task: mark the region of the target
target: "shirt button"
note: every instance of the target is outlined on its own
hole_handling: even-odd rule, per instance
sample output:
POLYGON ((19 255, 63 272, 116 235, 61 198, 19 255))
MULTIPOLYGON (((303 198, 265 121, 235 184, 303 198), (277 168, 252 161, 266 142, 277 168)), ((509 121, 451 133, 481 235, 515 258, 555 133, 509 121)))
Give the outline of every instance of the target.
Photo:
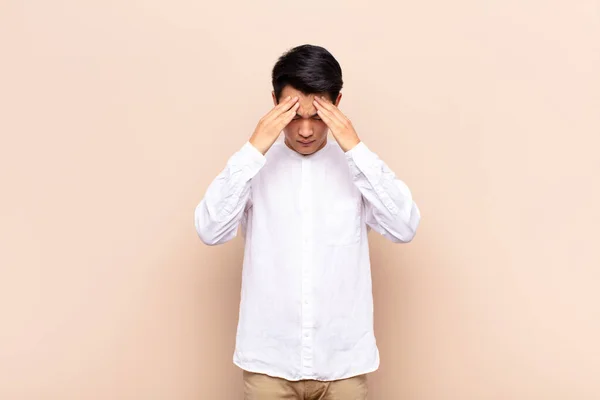
POLYGON ((305 333, 304 337, 305 335, 305 337, 309 337, 309 333, 305 333))

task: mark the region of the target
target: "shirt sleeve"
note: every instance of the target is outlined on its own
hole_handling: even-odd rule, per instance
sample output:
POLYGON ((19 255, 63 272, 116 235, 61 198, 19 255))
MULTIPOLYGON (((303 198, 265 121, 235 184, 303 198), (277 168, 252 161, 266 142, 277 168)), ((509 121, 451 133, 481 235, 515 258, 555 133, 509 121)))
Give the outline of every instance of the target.
POLYGON ((353 181, 362 194, 366 210, 366 222, 368 226, 392 241, 398 243, 410 242, 415 235, 420 221, 420 211, 412 197, 412 193, 404 182, 397 178, 394 172, 373 152, 362 141, 354 147, 345 153, 353 181))
POLYGON ((251 144, 247 141, 241 149, 231 156, 227 162, 225 167, 208 186, 204 196, 195 209, 195 225, 197 233, 203 242, 208 245, 215 245, 224 243, 234 238, 237 234, 238 227, 245 213, 251 206, 251 180, 266 163, 266 157, 251 144))

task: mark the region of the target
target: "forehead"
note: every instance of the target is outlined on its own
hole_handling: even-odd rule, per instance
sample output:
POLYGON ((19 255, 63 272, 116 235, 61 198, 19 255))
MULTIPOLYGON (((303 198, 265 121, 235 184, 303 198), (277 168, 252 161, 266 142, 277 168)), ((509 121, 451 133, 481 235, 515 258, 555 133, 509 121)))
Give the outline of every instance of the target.
POLYGON ((305 94, 298 90, 288 85, 282 90, 281 97, 282 100, 288 96, 298 96, 299 107, 297 111, 297 114, 305 118, 309 118, 317 115, 317 110, 313 103, 314 96, 326 96, 326 98, 329 98, 328 94, 324 93, 317 93, 305 94))
POLYGON ((283 88, 280 99, 284 99, 288 96, 298 96, 301 108, 304 105, 308 105, 312 106, 312 103, 315 96, 324 96, 329 99, 329 95, 326 93, 314 93, 306 94, 294 88, 288 85, 283 88))

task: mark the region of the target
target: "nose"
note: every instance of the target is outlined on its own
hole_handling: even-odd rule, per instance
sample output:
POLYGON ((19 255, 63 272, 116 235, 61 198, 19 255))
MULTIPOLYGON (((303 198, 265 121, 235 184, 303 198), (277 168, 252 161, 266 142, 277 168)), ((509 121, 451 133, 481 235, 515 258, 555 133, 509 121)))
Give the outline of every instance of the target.
POLYGON ((313 132, 312 125, 309 120, 306 120, 302 121, 300 126, 299 129, 299 135, 303 137, 304 138, 308 138, 313 135, 313 132))

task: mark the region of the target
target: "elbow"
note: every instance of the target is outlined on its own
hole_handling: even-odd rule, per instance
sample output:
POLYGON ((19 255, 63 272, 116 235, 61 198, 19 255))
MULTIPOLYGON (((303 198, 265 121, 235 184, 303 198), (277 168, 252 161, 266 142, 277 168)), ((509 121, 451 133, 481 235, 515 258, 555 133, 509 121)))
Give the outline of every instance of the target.
POLYGON ((204 204, 200 203, 196 208, 195 213, 195 228, 198 235, 202 242, 207 245, 212 246, 223 244, 231 240, 237 236, 237 222, 234 220, 220 220, 214 217, 204 204))
POLYGON ((198 229, 197 227, 197 233, 202 242, 206 245, 210 246, 214 246, 221 243, 215 238, 216 237, 211 236, 209 232, 207 230, 203 229, 198 229))
POLYGON ((200 228, 197 224, 196 229, 197 233, 200 239, 205 245, 212 246, 218 245, 222 243, 222 240, 218 237, 213 234, 210 230, 205 227, 200 226, 200 228))
POLYGON ((397 230, 397 234, 392 236, 392 241, 396 243, 410 243, 414 238, 418 229, 420 222, 420 212, 416 205, 413 205, 412 211, 409 217, 402 220, 398 229, 397 230))
POLYGON ((208 218, 205 218, 205 215, 202 210, 202 204, 200 204, 196 207, 194 215, 195 227, 197 234, 202 242, 208 246, 212 246, 220 244, 219 238, 214 234, 214 230, 210 228, 210 222, 208 218))
POLYGON ((416 234, 416 230, 413 230, 405 227, 401 232, 401 233, 393 235, 391 237, 392 242, 397 243, 411 243, 414 238, 416 234))

